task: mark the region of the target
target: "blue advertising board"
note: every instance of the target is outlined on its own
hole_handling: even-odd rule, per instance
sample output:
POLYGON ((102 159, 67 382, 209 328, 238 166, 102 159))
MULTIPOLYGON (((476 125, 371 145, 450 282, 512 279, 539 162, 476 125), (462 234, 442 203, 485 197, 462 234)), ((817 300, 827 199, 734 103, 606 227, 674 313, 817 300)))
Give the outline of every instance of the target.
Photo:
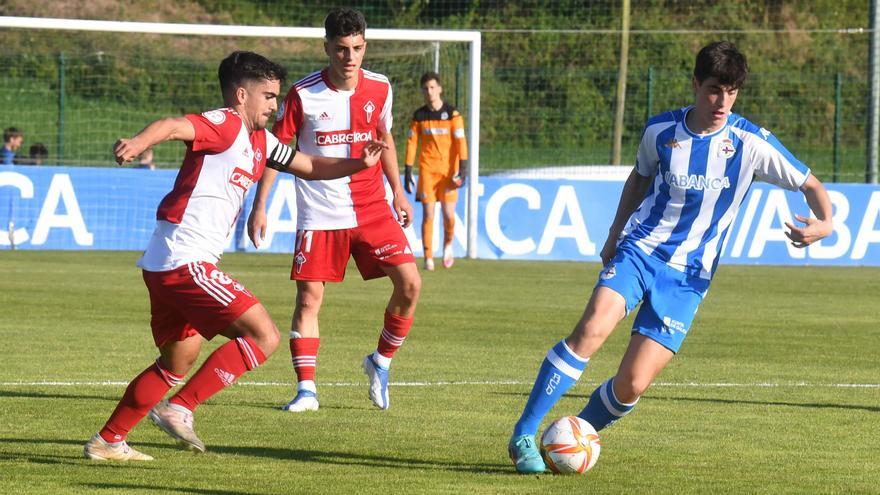
MULTIPOLYGON (((154 227, 156 206, 173 185, 177 171, 103 168, 0 166, 0 249, 143 250, 154 227)), ((562 260, 596 261, 615 212, 623 183, 619 181, 595 180, 529 179, 502 177, 483 177, 479 186, 478 257, 485 259, 562 260)), ((722 250, 721 263, 840 265, 880 265, 880 187, 875 185, 826 184, 833 206, 834 234, 804 249, 793 248, 786 237, 784 223, 792 220, 795 214, 806 215, 810 213, 802 195, 757 182, 743 203, 722 250)), ((267 206, 269 229, 259 251, 291 253, 297 224, 293 178, 284 175, 276 184, 267 206)), ((241 215, 227 250, 256 251, 247 237, 245 226, 248 210, 241 215)), ((466 243, 465 204, 463 200, 458 203, 454 245, 457 256, 464 256, 466 243)), ((420 224, 422 215, 421 205, 414 202, 414 224, 406 232, 417 255, 421 254, 420 224)), ((441 246, 440 211, 435 216, 435 246, 441 246)))

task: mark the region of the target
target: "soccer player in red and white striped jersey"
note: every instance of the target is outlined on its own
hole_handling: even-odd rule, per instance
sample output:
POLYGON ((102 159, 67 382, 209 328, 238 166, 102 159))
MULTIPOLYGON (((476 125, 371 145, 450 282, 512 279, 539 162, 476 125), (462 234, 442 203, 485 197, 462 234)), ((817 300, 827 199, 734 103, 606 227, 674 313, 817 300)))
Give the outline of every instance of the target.
POLYGON ((229 241, 249 187, 259 180, 266 167, 318 179, 338 178, 376 164, 386 144, 373 141, 364 146, 364 159, 334 159, 298 154, 264 129, 275 108, 285 70, 278 65, 253 52, 235 52, 220 63, 219 76, 226 107, 202 113, 155 121, 131 139, 119 139, 114 150, 118 164, 125 163, 159 142, 171 139, 186 142, 187 150, 172 191, 161 201, 157 213, 157 224, 150 243, 139 262, 150 297, 152 335, 161 356, 132 381, 106 424, 84 447, 84 456, 96 460, 152 460, 150 456, 130 448, 125 440, 128 433, 148 412, 152 421, 187 448, 204 452, 205 446, 193 430, 193 412, 197 406, 247 372, 262 364, 278 345, 279 333, 264 307, 243 285, 218 269, 216 265, 229 241), (209 339, 221 334, 231 340, 217 349, 179 391, 167 401, 161 401, 167 392, 181 381, 196 361, 204 338, 209 339))
MULTIPOLYGON (((409 226, 413 210, 405 197, 399 174, 396 150, 390 133, 392 122, 392 90, 387 77, 361 68, 367 44, 364 38, 366 23, 361 13, 350 9, 335 9, 325 19, 325 51, 329 58, 329 66, 295 83, 288 92, 273 130, 284 144, 296 137, 297 149, 320 156, 345 157, 356 155, 367 140, 377 138, 389 145, 381 155, 382 173, 375 167, 335 181, 296 180, 298 230, 291 279, 296 281, 297 292, 290 336, 290 350, 298 381, 296 396, 283 409, 293 412, 316 410, 318 406, 315 376, 319 338, 318 314, 323 300, 325 282, 342 282, 349 257, 353 257, 364 280, 388 276, 393 284, 393 291, 385 311, 382 330, 376 350, 363 359, 363 368, 370 382, 369 397, 379 409, 388 409, 388 371, 392 357, 410 331, 422 282, 412 252, 401 226, 409 226), (383 173, 393 194, 392 209, 387 205, 383 173)), ((276 177, 269 170, 259 184, 248 228, 256 246, 264 235, 266 226, 265 204, 276 177)))

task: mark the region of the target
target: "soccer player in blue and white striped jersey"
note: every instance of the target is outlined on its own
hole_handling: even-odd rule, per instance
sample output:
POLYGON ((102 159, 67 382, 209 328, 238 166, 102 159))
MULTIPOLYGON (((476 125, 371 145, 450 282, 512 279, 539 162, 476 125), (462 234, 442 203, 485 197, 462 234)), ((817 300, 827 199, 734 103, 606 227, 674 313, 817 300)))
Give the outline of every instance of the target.
POLYGON ((605 265, 583 315, 570 335, 549 350, 507 448, 519 473, 543 472, 545 467, 533 439, 544 416, 580 376, 592 355, 599 349, 621 319, 642 302, 634 323, 630 342, 616 374, 598 386, 579 415, 600 431, 626 415, 680 348, 717 267, 724 239, 754 178, 794 191, 801 190, 815 218, 795 216, 802 226, 787 222, 787 235, 794 246, 802 248, 832 234, 832 207, 824 186, 769 131, 730 111, 749 72, 745 56, 730 42, 715 42, 706 46, 697 54, 693 77, 694 104, 651 118, 645 127, 635 166, 626 182, 609 235, 600 254, 605 265))

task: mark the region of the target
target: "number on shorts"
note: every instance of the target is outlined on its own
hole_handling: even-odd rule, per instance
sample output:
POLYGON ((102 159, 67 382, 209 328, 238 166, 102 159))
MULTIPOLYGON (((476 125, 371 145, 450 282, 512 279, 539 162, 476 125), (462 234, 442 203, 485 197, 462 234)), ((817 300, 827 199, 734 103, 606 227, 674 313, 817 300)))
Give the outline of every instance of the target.
POLYGON ((313 231, 301 230, 297 232, 296 250, 305 252, 310 254, 312 243, 313 231))

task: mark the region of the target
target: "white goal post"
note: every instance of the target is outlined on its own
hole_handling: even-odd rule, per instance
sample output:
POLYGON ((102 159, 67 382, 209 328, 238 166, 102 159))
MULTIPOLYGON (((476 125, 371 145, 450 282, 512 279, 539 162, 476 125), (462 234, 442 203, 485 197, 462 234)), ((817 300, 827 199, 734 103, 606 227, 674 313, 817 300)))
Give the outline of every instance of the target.
MULTIPOLYGON (((468 132, 469 152, 468 189, 466 207, 467 239, 467 254, 470 259, 477 256, 477 213, 479 182, 480 90, 481 52, 481 35, 480 31, 464 30, 369 29, 365 36, 369 40, 447 42, 463 42, 469 45, 468 132)), ((324 39, 324 28, 228 25, 135 22, 0 16, 0 28, 36 29, 184 35, 294 38, 324 39)))

